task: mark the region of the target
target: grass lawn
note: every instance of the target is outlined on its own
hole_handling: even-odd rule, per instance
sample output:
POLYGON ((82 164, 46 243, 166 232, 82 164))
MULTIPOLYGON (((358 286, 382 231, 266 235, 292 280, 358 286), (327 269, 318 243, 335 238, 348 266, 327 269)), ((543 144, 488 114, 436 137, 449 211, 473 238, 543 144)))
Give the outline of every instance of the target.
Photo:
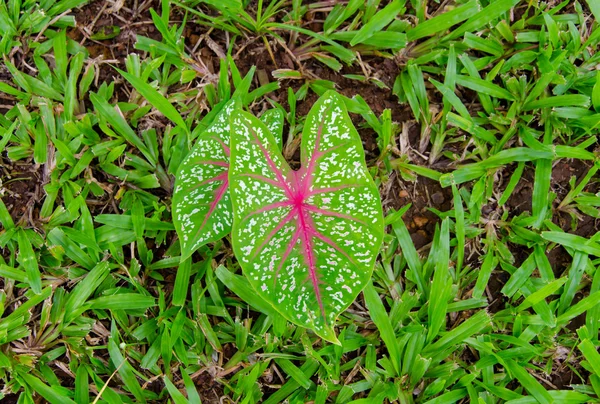
POLYGON ((563 1, 487 0, 360 0, 311 2, 299 0, 43 1, 0 0, 0 403, 356 403, 600 403, 600 143, 600 2, 596 0, 563 1), (340 93, 362 141, 368 169, 380 193, 386 228, 369 284, 334 324, 339 346, 287 321, 254 291, 235 258, 230 234, 189 251, 180 241, 172 218, 174 186, 181 163, 230 98, 257 117, 272 109, 283 115, 282 153, 292 168, 299 168, 302 132, 309 109, 329 89, 340 93))

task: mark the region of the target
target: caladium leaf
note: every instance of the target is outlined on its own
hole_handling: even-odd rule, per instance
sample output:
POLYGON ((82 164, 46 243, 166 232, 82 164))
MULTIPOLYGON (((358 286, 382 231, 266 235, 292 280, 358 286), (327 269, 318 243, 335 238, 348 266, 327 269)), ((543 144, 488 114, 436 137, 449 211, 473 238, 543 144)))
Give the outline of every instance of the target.
POLYGON ((266 125, 270 132, 274 135, 278 145, 279 149, 282 150, 283 140, 282 141, 283 135, 284 115, 281 109, 276 108, 265 111, 261 116, 260 120, 266 125))
POLYGON ((308 114, 302 135, 301 152, 302 169, 293 171, 279 152, 276 141, 266 126, 253 116, 240 110, 233 112, 231 120, 231 146, 230 188, 234 217, 232 236, 233 248, 244 273, 259 295, 274 306, 282 315, 295 324, 312 329, 327 341, 338 342, 333 328, 338 315, 352 303, 371 276, 375 260, 383 238, 383 218, 379 192, 367 170, 360 138, 352 124, 342 98, 334 92, 327 92, 316 103, 308 114))
POLYGON ((238 109, 238 101, 234 99, 225 104, 210 126, 202 133, 198 137, 195 145, 181 164, 176 179, 172 203, 173 207, 173 220, 181 242, 181 260, 188 258, 197 249, 204 244, 218 240, 230 233, 233 220, 228 184, 229 156, 229 118, 233 110, 238 109))

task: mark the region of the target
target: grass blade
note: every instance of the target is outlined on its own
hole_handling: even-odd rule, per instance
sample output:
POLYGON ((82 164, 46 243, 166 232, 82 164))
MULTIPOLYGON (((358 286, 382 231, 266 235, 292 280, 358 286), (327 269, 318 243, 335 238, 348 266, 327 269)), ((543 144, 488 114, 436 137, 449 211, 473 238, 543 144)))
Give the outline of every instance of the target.
POLYGON ((488 81, 479 78, 468 76, 460 75, 456 75, 456 82, 457 84, 470 89, 479 93, 482 93, 494 97, 509 100, 514 100, 514 96, 509 92, 503 88, 488 81))
POLYGON ((94 309, 117 310, 141 310, 156 306, 156 302, 153 297, 134 293, 123 293, 109 296, 103 296, 88 302, 90 308, 94 309))
POLYGON ((388 353, 396 374, 399 374, 401 368, 400 363, 400 354, 393 327, 380 297, 371 282, 368 282, 363 292, 365 303, 369 311, 371 318, 379 330, 381 338, 386 346, 388 353))
POLYGON ((118 372, 125 386, 135 397, 140 403, 146 403, 146 400, 142 390, 130 365, 123 356, 114 338, 110 338, 107 346, 111 361, 112 361, 113 365, 118 372))
POLYGON ((439 332, 446 319, 448 301, 452 285, 451 279, 449 273, 449 219, 444 219, 439 234, 439 243, 433 257, 435 267, 434 268, 433 280, 431 286, 431 292, 429 296, 428 317, 428 323, 429 327, 426 341, 431 342, 439 332))
POLYGON ((350 42, 350 46, 354 46, 367 40, 376 33, 380 32, 383 28, 394 20, 399 13, 403 10, 404 6, 405 0, 394 0, 379 11, 364 25, 362 27, 350 42))
POLYGON ((142 141, 129 125, 121 113, 112 106, 106 101, 98 95, 94 93, 90 93, 90 99, 101 117, 111 124, 114 129, 129 143, 142 152, 149 162, 156 164, 151 153, 150 152, 142 141))
POLYGON ((166 117, 177 125, 184 129, 189 134, 190 132, 185 122, 177 110, 169 101, 169 100, 154 88, 139 78, 131 74, 118 69, 116 69, 141 95, 166 117))
POLYGON ((30 374, 26 373, 22 373, 20 376, 31 388, 50 403, 53 404, 75 404, 75 402, 68 397, 60 393, 51 387, 42 382, 41 380, 34 376, 30 374))
POLYGON ((554 402, 554 401, 545 388, 532 376, 522 367, 511 359, 505 359, 503 362, 513 378, 517 379, 529 393, 537 399, 539 403, 550 404, 554 402))
POLYGON ((449 39, 455 39, 461 37, 465 33, 480 29, 486 25, 491 23, 509 10, 519 2, 519 0, 498 0, 489 3, 489 5, 470 18, 457 29, 450 34, 449 39))
POLYGON ((435 17, 418 24, 407 32, 407 41, 414 41, 427 36, 432 36, 438 33, 445 31, 451 27, 475 15, 480 9, 479 3, 473 0, 448 12, 442 13, 435 17))
POLYGON ((42 290, 42 284, 41 275, 36 257, 31 244, 25 230, 18 230, 18 239, 19 253, 18 260, 24 268, 26 273, 28 282, 33 292, 37 294, 40 294, 42 290))
POLYGON ((540 233, 543 239, 571 248, 578 251, 598 257, 600 257, 600 244, 586 238, 579 236, 558 231, 549 231, 540 233))

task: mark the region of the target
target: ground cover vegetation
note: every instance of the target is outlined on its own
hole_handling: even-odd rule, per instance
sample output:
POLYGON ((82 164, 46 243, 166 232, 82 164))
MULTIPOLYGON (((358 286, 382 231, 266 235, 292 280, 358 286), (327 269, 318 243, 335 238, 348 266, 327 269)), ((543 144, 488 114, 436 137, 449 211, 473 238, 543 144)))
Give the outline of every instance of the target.
MULTIPOLYGON (((40 2, 0 0, 0 373, 2 402, 105 403, 258 403, 456 403, 598 403, 600 395, 600 232, 599 144, 600 108, 599 5, 598 1, 377 1, 243 1, 235 0, 119 1, 51 0, 40 2), (238 119, 232 136, 244 143, 244 123, 270 133, 268 149, 281 172, 304 171, 311 159, 312 108, 321 96, 332 97, 347 110, 360 138, 366 167, 381 199, 385 230, 372 275, 359 295, 331 326, 336 338, 295 325, 258 294, 247 273, 250 266, 235 238, 244 237, 243 225, 233 220, 233 233, 214 234, 195 246, 177 235, 176 207, 189 201, 176 195, 187 158, 231 107, 238 119)), ((236 212, 236 190, 248 169, 232 150, 228 182, 236 212)), ((305 237, 291 230, 287 238, 305 237)), ((224 176, 212 185, 220 189, 224 176)))

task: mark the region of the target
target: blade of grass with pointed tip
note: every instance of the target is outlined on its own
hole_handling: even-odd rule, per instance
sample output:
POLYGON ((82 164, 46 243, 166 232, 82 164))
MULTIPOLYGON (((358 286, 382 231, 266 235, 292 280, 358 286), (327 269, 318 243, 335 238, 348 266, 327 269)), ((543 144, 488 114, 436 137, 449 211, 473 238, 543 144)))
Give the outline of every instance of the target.
POLYGON ((28 280, 27 276, 25 272, 16 268, 13 268, 9 266, 4 264, 0 264, 0 277, 8 279, 17 280, 15 281, 26 283, 28 280))
MULTIPOLYGON (((289 379, 287 382, 267 399, 264 402, 264 404, 276 404, 283 403, 288 396, 289 396, 300 387, 297 381, 293 379, 289 379)), ((316 373, 320 366, 319 362, 309 357, 302 367, 300 369, 304 374, 309 379, 316 373)))
POLYGON ((583 275, 588 262, 588 255, 578 251, 573 254, 573 260, 569 272, 567 281, 559 301, 559 305, 557 311, 559 315, 565 312, 571 305, 577 290, 580 286, 583 275))
POLYGON ((533 226, 535 229, 539 229, 546 217, 549 207, 549 196, 552 173, 552 160, 548 159, 543 159, 536 161, 536 165, 532 201, 532 215, 535 220, 533 226))
POLYGON ((141 139, 133 130, 122 115, 116 109, 96 93, 90 93, 90 99, 98 113, 108 122, 109 122, 116 132, 120 135, 129 143, 137 148, 151 163, 156 164, 152 155, 141 139))
POLYGON ((486 25, 491 23, 509 10, 519 2, 519 0, 495 0, 497 1, 490 2, 489 5, 470 18, 463 24, 449 35, 447 39, 455 39, 460 37, 465 33, 480 29, 486 25))
POLYGON ((528 111, 545 108, 568 107, 573 107, 571 106, 588 108, 590 105, 590 97, 582 94, 569 94, 565 95, 561 95, 542 98, 526 103, 521 110, 528 111))
POLYGON ((428 312, 428 325, 427 342, 431 342, 439 332, 445 322, 450 291, 451 291, 452 283, 449 272, 450 253, 449 252, 450 245, 449 236, 449 219, 445 218, 442 222, 441 229, 438 234, 439 240, 437 245, 438 249, 434 251, 432 259, 434 264, 434 271, 429 298, 428 312))
POLYGON ((600 303, 600 290, 592 293, 574 305, 569 308, 566 312, 558 316, 556 322, 557 322, 557 326, 562 327, 567 324, 570 320, 595 307, 600 303))
POLYGON ((464 261, 465 247, 465 217, 463 204, 462 199, 456 185, 453 184, 452 187, 453 197, 455 216, 455 228, 457 243, 457 251, 456 272, 460 273, 464 261))
POLYGON ((473 0, 447 12, 441 13, 435 17, 418 24, 413 28, 407 31, 407 40, 412 42, 427 36, 432 36, 438 33, 445 31, 455 25, 475 15, 480 9, 479 1, 473 0))
POLYGON ((28 300, 19 306, 11 313, 5 317, 3 317, 3 322, 10 323, 16 319, 20 317, 25 317, 28 311, 48 298, 52 293, 52 287, 48 286, 42 290, 41 294, 34 294, 29 292, 25 295, 28 297, 28 300))
POLYGON ((15 225, 10 214, 3 201, 0 198, 0 222, 5 230, 10 230, 16 227, 15 226, 15 225))
POLYGON ((484 174, 486 170, 502 166, 508 163, 534 161, 540 159, 551 159, 555 157, 555 153, 548 150, 536 150, 523 147, 515 147, 515 148, 503 150, 488 158, 480 162, 466 165, 459 168, 450 173, 442 174, 439 180, 442 187, 450 186, 453 182, 457 185, 477 178, 484 174))
POLYGON ((125 386, 135 397, 140 403, 146 403, 146 400, 143 391, 140 386, 133 371, 131 364, 124 358, 118 346, 113 338, 109 338, 107 347, 110 358, 115 368, 119 374, 125 386))
POLYGON ((509 199, 520 180, 525 167, 525 163, 519 162, 517 167, 511 175, 510 179, 498 202, 498 206, 503 206, 509 199))
POLYGON ((198 391, 194 382, 188 374, 185 369, 180 367, 180 373, 184 382, 187 394, 187 398, 190 404, 201 404, 201 400, 198 391))
POLYGON ((415 248, 409 232, 403 220, 400 217, 398 220, 392 223, 392 228, 400 245, 401 250, 403 255, 411 272, 412 277, 416 284, 418 289, 422 296, 427 296, 428 288, 423 278, 422 271, 422 264, 418 254, 415 248))
POLYGON ((278 317, 280 315, 272 306, 259 296, 257 296, 254 290, 245 278, 232 273, 223 266, 219 266, 214 272, 224 285, 242 299, 242 300, 256 309, 260 312, 264 313, 272 317, 278 317))
POLYGON ((457 127, 488 143, 492 144, 496 144, 496 139, 493 133, 481 127, 474 122, 470 116, 466 117, 460 116, 451 112, 447 112, 446 118, 448 123, 457 127))
POLYGON ((299 385, 305 389, 309 389, 312 383, 310 379, 306 377, 304 373, 290 361, 286 359, 276 359, 275 361, 290 378, 295 380, 299 385))
POLYGON ((89 382, 88 371, 85 364, 80 364, 77 368, 75 379, 75 390, 74 399, 77 404, 89 404, 89 382))
POLYGON ((475 49, 491 54, 497 57, 501 57, 504 52, 502 45, 492 37, 488 38, 483 38, 469 32, 465 33, 463 42, 469 47, 475 49))
POLYGON ((447 354, 445 351, 451 347, 457 347, 465 342, 466 339, 471 337, 476 334, 483 332, 486 329, 492 326, 491 316, 484 310, 479 310, 477 313, 467 319, 462 323, 451 330, 445 333, 434 343, 424 348, 422 356, 434 355, 441 353, 447 354))
POLYGON ((93 294, 96 289, 103 281, 109 273, 110 269, 108 262, 104 261, 94 267, 86 276, 82 281, 78 282, 74 289, 71 292, 68 297, 64 307, 65 317, 65 321, 68 322, 72 321, 74 317, 79 315, 78 311, 85 303, 88 298, 93 294))
POLYGON ((515 100, 514 96, 507 90, 486 80, 475 77, 460 75, 456 75, 456 82, 457 84, 470 89, 479 93, 482 93, 494 97, 509 100, 515 100))
POLYGON ((596 111, 596 112, 600 112, 600 72, 599 70, 596 74, 596 80, 592 90, 592 95, 591 97, 592 105, 596 111))
POLYGON ((563 277, 555 280, 543 286, 533 293, 526 297, 520 305, 515 309, 518 311, 522 311, 543 301, 548 297, 556 292, 567 280, 567 279, 563 277))
POLYGON ((133 293, 123 293, 107 296, 102 296, 88 302, 89 307, 93 309, 118 310, 133 310, 146 309, 157 305, 154 297, 133 293))
POLYGON ((454 108, 463 118, 471 120, 468 110, 456 94, 450 88, 434 79, 430 78, 429 80, 443 96, 445 100, 451 104, 454 108))
MULTIPOLYGON (((407 46, 407 37, 405 33, 390 31, 385 31, 381 32, 376 32, 371 36, 361 42, 361 44, 373 47, 377 49, 401 49, 407 46)), ((358 31, 339 31, 331 34, 330 36, 332 39, 346 42, 350 42, 356 35, 358 31)))
POLYGON ((600 257, 600 243, 597 243, 589 239, 573 234, 556 231, 549 231, 540 233, 543 239, 565 246, 584 253, 600 257))
POLYGON ((508 297, 512 297, 519 289, 523 285, 529 280, 531 275, 536 268, 535 256, 532 253, 522 264, 511 276, 504 286, 501 290, 502 293, 508 297))
POLYGON ((510 373, 514 379, 515 377, 523 387, 542 404, 552 404, 554 401, 545 388, 528 372, 521 365, 510 359, 506 359, 503 361, 509 373, 510 373))
POLYGON ((162 378, 164 382, 168 392, 174 404, 188 404, 188 400, 186 398, 177 388, 166 375, 162 378))
POLYGON ((42 290, 42 284, 41 275, 36 257, 28 237, 24 230, 18 230, 18 241, 19 251, 18 260, 24 268, 29 285, 34 293, 40 294, 42 290))
POLYGON ((50 386, 49 386, 44 383, 39 379, 31 374, 27 373, 21 373, 19 376, 37 393, 42 397, 52 404, 75 404, 75 402, 65 395, 61 394, 50 386))
POLYGON ((588 5, 596 21, 600 21, 600 3, 596 0, 585 0, 588 5))
POLYGON ((398 376, 401 368, 400 360, 401 361, 400 351, 398 349, 398 343, 394 332, 394 328, 387 313, 379 295, 371 282, 368 282, 363 292, 365 302, 371 318, 379 330, 381 338, 385 345, 397 376, 398 376))
POLYGON ((62 94, 44 82, 21 72, 9 61, 5 57, 4 64, 12 75, 16 83, 24 90, 28 93, 62 102, 64 98, 62 94))
POLYGON ((185 123, 185 122, 177 110, 165 96, 164 96, 154 88, 139 78, 131 74, 116 68, 116 69, 136 90, 139 93, 163 115, 189 133, 189 129, 185 123))
POLYGON ((276 23, 270 23, 269 25, 276 28, 298 32, 312 37, 316 39, 326 43, 331 46, 336 50, 336 56, 340 57, 345 63, 349 64, 356 60, 356 56, 352 50, 348 49, 336 42, 321 34, 314 32, 310 30, 299 27, 293 25, 276 23))
POLYGON ((177 272, 173 291, 172 300, 172 304, 176 306, 182 306, 185 304, 188 292, 189 287, 189 283, 191 271, 192 261, 191 257, 179 262, 179 266, 177 272))
POLYGON ((56 227, 50 231, 47 236, 48 241, 52 244, 60 246, 64 249, 67 256, 82 266, 89 270, 91 270, 97 263, 74 242, 74 241, 69 238, 61 228, 56 227))
POLYGON ((404 8, 405 0, 394 0, 380 10, 365 24, 361 28, 350 42, 351 47, 363 42, 368 39, 376 33, 382 31, 384 27, 391 23, 404 8))
POLYGON ((582 353, 593 370, 596 376, 600 376, 600 353, 598 353, 597 346, 595 346, 593 342, 588 339, 584 339, 578 346, 579 349, 582 353))
POLYGON ((491 249, 488 249, 478 274, 476 284, 473 290, 472 294, 473 298, 481 298, 488 284, 491 274, 498 264, 498 260, 495 256, 491 249))

